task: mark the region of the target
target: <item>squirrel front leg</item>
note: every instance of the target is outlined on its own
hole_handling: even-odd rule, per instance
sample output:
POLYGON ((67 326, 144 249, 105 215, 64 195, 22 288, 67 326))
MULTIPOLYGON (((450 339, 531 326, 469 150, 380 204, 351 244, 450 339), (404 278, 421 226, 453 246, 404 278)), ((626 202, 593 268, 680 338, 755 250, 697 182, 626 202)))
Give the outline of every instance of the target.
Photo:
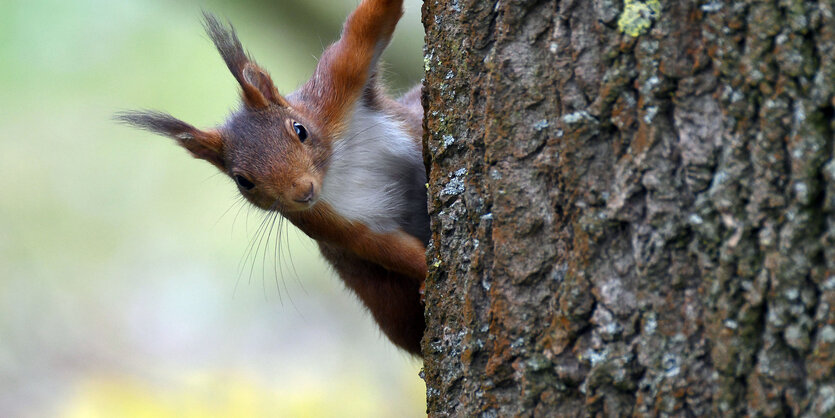
POLYGON ((394 230, 386 232, 377 232, 362 223, 352 222, 336 214, 327 203, 319 203, 314 210, 291 213, 287 216, 289 220, 313 239, 327 244, 343 248, 361 258, 408 277, 414 279, 416 283, 421 283, 425 280, 428 270, 425 257, 425 247, 419 239, 401 230, 394 230))
POLYGON ((364 0, 351 14, 346 21, 340 40, 325 50, 311 80, 300 92, 305 98, 304 103, 314 103, 322 120, 322 126, 334 130, 329 134, 338 134, 344 128, 348 114, 359 100, 371 76, 375 70, 380 56, 390 41, 396 25, 402 14, 402 0, 364 0))
POLYGON ((422 285, 428 272, 425 256, 425 248, 420 240, 402 231, 379 234, 367 230, 365 233, 360 234, 352 240, 348 247, 350 249, 362 258, 376 263, 390 270, 406 275, 422 285))

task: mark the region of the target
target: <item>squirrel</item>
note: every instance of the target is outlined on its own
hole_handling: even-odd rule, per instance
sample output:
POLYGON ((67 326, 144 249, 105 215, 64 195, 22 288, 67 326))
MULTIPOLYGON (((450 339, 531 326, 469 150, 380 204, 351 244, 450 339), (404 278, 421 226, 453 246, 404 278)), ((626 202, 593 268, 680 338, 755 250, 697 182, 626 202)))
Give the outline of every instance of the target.
POLYGON ((346 20, 340 39, 325 50, 311 78, 293 93, 281 96, 267 71, 257 65, 244 50, 233 27, 222 24, 212 14, 204 12, 204 27, 241 89, 243 106, 218 127, 203 131, 166 113, 154 111, 129 111, 116 114, 117 121, 172 138, 196 158, 208 161, 234 180, 243 197, 265 211, 277 211, 317 243, 320 251, 347 287, 359 297, 386 336, 397 346, 418 357, 425 324, 422 292, 427 270, 425 250, 429 240, 429 219, 427 207, 426 172, 422 154, 423 114, 420 83, 396 100, 387 96, 379 81, 378 62, 403 12, 402 0, 363 0, 346 20))

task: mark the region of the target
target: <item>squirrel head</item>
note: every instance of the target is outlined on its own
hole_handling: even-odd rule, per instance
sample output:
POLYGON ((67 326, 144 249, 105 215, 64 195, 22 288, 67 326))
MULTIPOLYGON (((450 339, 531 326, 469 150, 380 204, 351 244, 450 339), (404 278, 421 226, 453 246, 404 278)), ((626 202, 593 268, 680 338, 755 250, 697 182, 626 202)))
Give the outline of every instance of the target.
POLYGON ((319 196, 331 147, 325 132, 309 111, 300 105, 295 106, 278 92, 268 73, 247 56, 231 24, 227 29, 211 14, 204 12, 206 30, 241 88, 243 106, 230 117, 222 126, 207 130, 201 130, 168 114, 155 111, 131 111, 117 114, 116 119, 127 124, 172 138, 195 157, 210 162, 233 179, 244 197, 261 209, 288 212, 304 211, 315 205, 319 196))

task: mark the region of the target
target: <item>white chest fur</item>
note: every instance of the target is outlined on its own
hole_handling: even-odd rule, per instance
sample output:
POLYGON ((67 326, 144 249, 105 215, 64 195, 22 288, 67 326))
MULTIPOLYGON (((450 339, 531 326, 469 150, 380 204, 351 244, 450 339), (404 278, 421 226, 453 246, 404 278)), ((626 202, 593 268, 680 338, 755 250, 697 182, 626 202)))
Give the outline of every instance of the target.
POLYGON ((321 200, 328 204, 342 217, 365 224, 375 232, 388 232, 398 228, 397 220, 406 212, 408 202, 403 198, 411 170, 420 169, 423 163, 419 146, 405 131, 400 121, 393 117, 358 105, 352 116, 349 128, 344 136, 334 142, 332 156, 323 182, 321 200))

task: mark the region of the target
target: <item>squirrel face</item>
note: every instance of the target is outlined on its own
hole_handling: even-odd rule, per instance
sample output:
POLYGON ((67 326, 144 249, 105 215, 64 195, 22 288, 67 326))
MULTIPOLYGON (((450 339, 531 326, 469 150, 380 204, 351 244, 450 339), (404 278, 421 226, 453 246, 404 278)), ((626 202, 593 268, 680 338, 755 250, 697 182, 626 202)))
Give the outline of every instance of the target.
POLYGON ((315 205, 321 193, 323 179, 331 149, 325 130, 316 125, 315 113, 306 109, 301 103, 292 104, 278 92, 268 73, 247 56, 233 28, 224 26, 213 16, 205 12, 205 28, 242 90, 243 108, 232 115, 222 127, 206 131, 198 129, 165 113, 153 111, 120 112, 115 118, 125 123, 173 138, 195 157, 208 161, 233 178, 245 198, 262 209, 279 211, 284 213, 302 211, 315 205))
POLYGON ((291 107, 281 107, 275 105, 262 109, 245 109, 233 115, 218 131, 223 144, 222 155, 224 170, 236 183, 243 196, 261 209, 288 212, 305 210, 315 205, 320 195, 324 173, 330 150, 329 143, 319 133, 319 129, 291 107))

